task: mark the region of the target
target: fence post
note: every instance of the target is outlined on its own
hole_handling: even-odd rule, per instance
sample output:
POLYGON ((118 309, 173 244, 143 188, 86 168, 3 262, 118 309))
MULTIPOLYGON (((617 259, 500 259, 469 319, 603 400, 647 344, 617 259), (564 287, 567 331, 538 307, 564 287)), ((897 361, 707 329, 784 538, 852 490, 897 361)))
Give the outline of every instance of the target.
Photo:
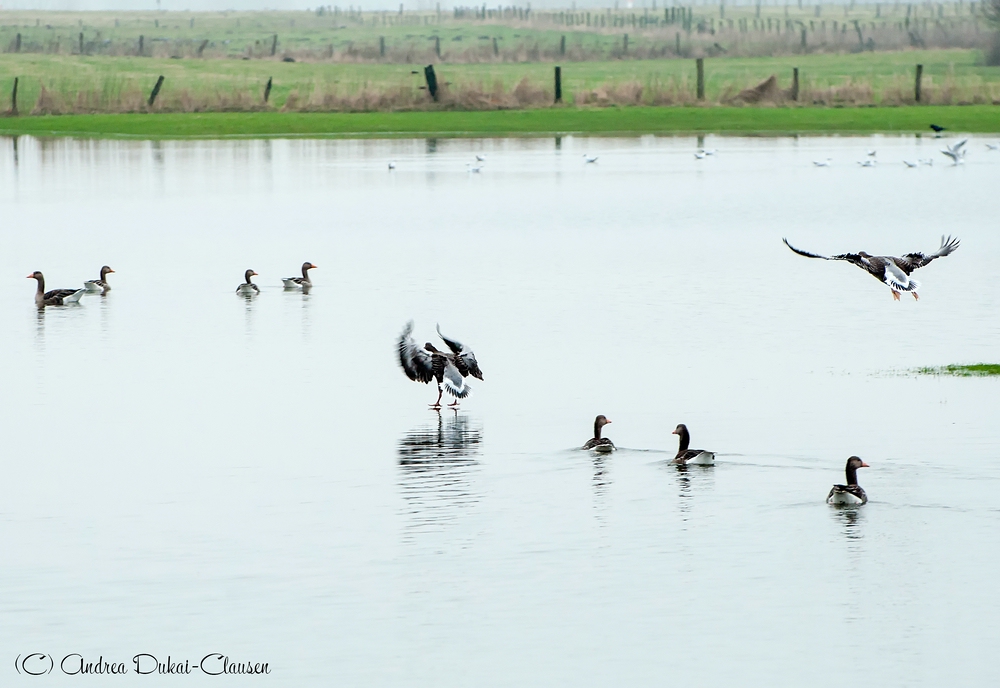
POLYGON ((84 55, 84 36, 83 32, 79 32, 79 51, 80 55, 84 55))
POLYGON ((436 103, 438 100, 438 92, 436 76, 434 70, 433 65, 429 65, 424 69, 428 92, 436 103))
POLYGON ((915 87, 915 102, 921 102, 921 84, 923 68, 923 64, 916 64, 915 87))
POLYGON ((198 57, 202 57, 203 53, 209 42, 209 40, 208 39, 204 39, 200 45, 197 51, 197 53, 198 57))
POLYGON ((162 74, 158 79, 152 91, 148 100, 148 106, 152 107, 159 93, 165 77, 162 74))
POLYGON ((19 80, 18 76, 14 78, 11 100, 12 104, 10 114, 15 116, 18 114, 17 103, 17 95, 19 80))
POLYGON ((273 77, 269 77, 269 78, 265 87, 264 94, 264 103, 267 104, 269 100, 269 96, 272 88, 272 81, 273 77))
POLYGON ((561 66, 555 66, 555 98, 554 102, 558 103, 562 101, 561 72, 561 66))
POLYGON ((144 36, 140 34, 139 38, 138 47, 138 56, 142 56, 144 52, 144 36))
POLYGON ((277 34, 273 34, 273 38, 271 50, 271 56, 275 56, 276 54, 276 50, 277 46, 278 38, 277 34))
POLYGON ((379 41, 380 57, 384 57, 385 55, 385 38, 384 36, 380 36, 379 41))
POLYGON ((681 45, 680 32, 677 32, 675 36, 676 42, 675 55, 680 56, 681 49, 681 45))
POLYGON ((441 55, 440 44, 440 38, 439 36, 435 36, 435 53, 437 58, 440 59, 441 55))
POLYGON ((492 41, 494 58, 499 56, 498 39, 495 37, 493 37, 492 41))
POLYGON ((15 42, 15 48, 14 52, 19 53, 21 48, 22 38, 22 34, 17 32, 15 42))
POLYGON ((697 83, 697 100, 704 100, 704 58, 697 58, 696 61, 697 83))
POLYGON ((565 55, 566 42, 566 38, 565 35, 562 35, 560 41, 560 55, 563 56, 565 55))
POLYGON ((799 93, 799 70, 796 66, 793 70, 793 76, 791 92, 791 99, 797 102, 799 93))
POLYGON ((628 54, 628 48, 629 38, 627 33, 624 34, 623 43, 623 52, 624 54, 628 54))

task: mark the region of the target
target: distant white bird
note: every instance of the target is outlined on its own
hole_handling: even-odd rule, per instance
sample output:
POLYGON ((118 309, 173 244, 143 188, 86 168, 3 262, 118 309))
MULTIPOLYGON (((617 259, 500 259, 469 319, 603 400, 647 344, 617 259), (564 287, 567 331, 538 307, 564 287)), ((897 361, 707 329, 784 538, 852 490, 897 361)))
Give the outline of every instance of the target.
POLYGON ((1000 151, 1000 144, 988 144, 987 142, 986 146, 988 150, 996 151, 1000 151))
POLYGON ((903 163, 909 168, 914 168, 918 167, 918 164, 903 159, 903 163))
POLYGON ((933 166, 933 159, 929 158, 925 158, 927 159, 920 159, 917 161, 921 164, 929 166, 933 166))
POLYGON ((486 158, 486 154, 476 154, 476 160, 480 162, 484 162, 486 158))
POLYGON ((828 158, 823 161, 813 161, 813 164, 818 167, 830 167, 832 164, 832 158, 828 158))
POLYGON ((396 164, 395 161, 390 161, 388 164, 388 168, 389 170, 393 170, 396 168, 396 164))
POLYGON ((589 156, 588 154, 584 154, 583 156, 585 160, 586 163, 596 163, 598 159, 598 156, 589 156))
POLYGON ((717 149, 705 149, 703 148, 698 150, 698 152, 702 153, 706 156, 711 156, 716 154, 717 153, 717 149))
POLYGON ((867 151, 867 156, 871 157, 875 157, 876 155, 876 150, 872 149, 871 149, 867 151))
POLYGON ((857 165, 858 164, 863 167, 875 167, 876 165, 876 161, 872 159, 873 160, 870 160, 858 161, 857 165))
POLYGON ((964 161, 964 157, 966 152, 963 147, 967 143, 968 139, 964 139, 953 145, 948 146, 940 151, 942 153, 951 159, 952 159, 954 164, 957 165, 964 161))
POLYGON ((706 156, 707 155, 703 152, 699 151, 694 154, 695 158, 700 160, 705 158, 706 156))
POLYGON ((482 169, 482 167, 478 165, 474 166, 470 163, 466 163, 469 172, 474 173, 480 173, 482 169))

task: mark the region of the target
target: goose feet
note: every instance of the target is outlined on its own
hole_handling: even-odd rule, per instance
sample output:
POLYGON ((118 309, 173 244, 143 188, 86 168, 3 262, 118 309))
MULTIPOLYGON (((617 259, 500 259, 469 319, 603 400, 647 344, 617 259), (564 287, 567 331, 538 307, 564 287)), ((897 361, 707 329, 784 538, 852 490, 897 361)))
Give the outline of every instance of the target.
POLYGON ((919 295, 916 293, 918 292, 912 292, 912 294, 915 300, 919 301, 919 295))
POLYGON ((892 293, 895 301, 899 301, 900 299, 900 292, 893 290, 892 293))

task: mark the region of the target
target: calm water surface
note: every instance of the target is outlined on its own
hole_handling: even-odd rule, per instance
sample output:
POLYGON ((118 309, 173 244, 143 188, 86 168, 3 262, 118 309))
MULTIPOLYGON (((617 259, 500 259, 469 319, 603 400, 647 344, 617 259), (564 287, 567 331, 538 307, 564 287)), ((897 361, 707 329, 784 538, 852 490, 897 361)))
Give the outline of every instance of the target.
MULTIPOLYGON (((695 161, 693 138, 537 140, 139 142, 0 139, 0 432, 3 442, 0 494, 0 658, 4 685, 79 685, 80 677, 25 678, 14 672, 15 657, 32 652, 130 663, 137 652, 192 661, 218 651, 237 661, 269 662, 272 674, 252 680, 278 686, 771 685, 983 686, 1000 681, 992 654, 1000 639, 999 380, 916 377, 906 372, 918 366, 999 360, 1000 245, 995 206, 1000 157, 973 138, 966 165, 950 168, 933 138, 709 139, 718 155, 695 161), (434 324, 474 349, 486 376, 458 413, 428 411, 435 389, 407 381, 394 360, 394 340, 412 317, 418 341, 435 341, 434 324), (961 236, 960 251, 921 270, 922 300, 894 303, 888 289, 849 264, 806 260, 787 251, 780 238, 821 253, 934 251, 943 232, 961 236), (108 297, 86 296, 81 307, 35 311, 28 272, 44 270, 49 288, 76 287, 107 263, 116 270, 108 297), (871 502, 859 510, 831 509, 823 500, 851 453, 872 465, 859 474, 871 502), (694 445, 720 452, 715 468, 671 467, 679 421, 691 427, 694 445), (578 451, 599 412, 614 420, 606 432, 622 449, 608 458, 578 451), (311 294, 282 292, 280 281, 307 259, 318 265, 311 294), (260 273, 261 296, 249 301, 233 294, 247 267, 260 273), (856 165, 870 147, 878 150, 875 170, 856 165), (476 152, 488 155, 482 173, 465 171, 476 152), (901 160, 934 157, 935 166, 906 169, 901 160)), ((182 678, 125 677, 119 685, 250 685, 251 679, 194 676, 182 678)))

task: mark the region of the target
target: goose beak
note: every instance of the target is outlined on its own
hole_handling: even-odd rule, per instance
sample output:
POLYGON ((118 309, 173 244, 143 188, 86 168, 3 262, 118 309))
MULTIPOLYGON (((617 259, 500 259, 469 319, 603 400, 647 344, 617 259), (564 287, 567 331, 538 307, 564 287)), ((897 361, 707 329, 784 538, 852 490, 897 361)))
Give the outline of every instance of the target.
POLYGON ((255 272, 252 272, 252 276, 259 276, 259 274, 255 272))
POLYGON ((613 422, 609 419, 606 419, 606 424, 610 424, 613 422))
POLYGON ((861 467, 871 467, 868 464, 862 461, 860 468, 861 467))
POLYGON ((109 268, 108 273, 115 273, 115 270, 111 269, 110 270, 109 268))
POLYGON ((27 275, 26 278, 33 278, 33 275, 27 275))
POLYGON ((676 430, 676 429, 670 434, 674 434, 676 435, 680 433, 676 430))

